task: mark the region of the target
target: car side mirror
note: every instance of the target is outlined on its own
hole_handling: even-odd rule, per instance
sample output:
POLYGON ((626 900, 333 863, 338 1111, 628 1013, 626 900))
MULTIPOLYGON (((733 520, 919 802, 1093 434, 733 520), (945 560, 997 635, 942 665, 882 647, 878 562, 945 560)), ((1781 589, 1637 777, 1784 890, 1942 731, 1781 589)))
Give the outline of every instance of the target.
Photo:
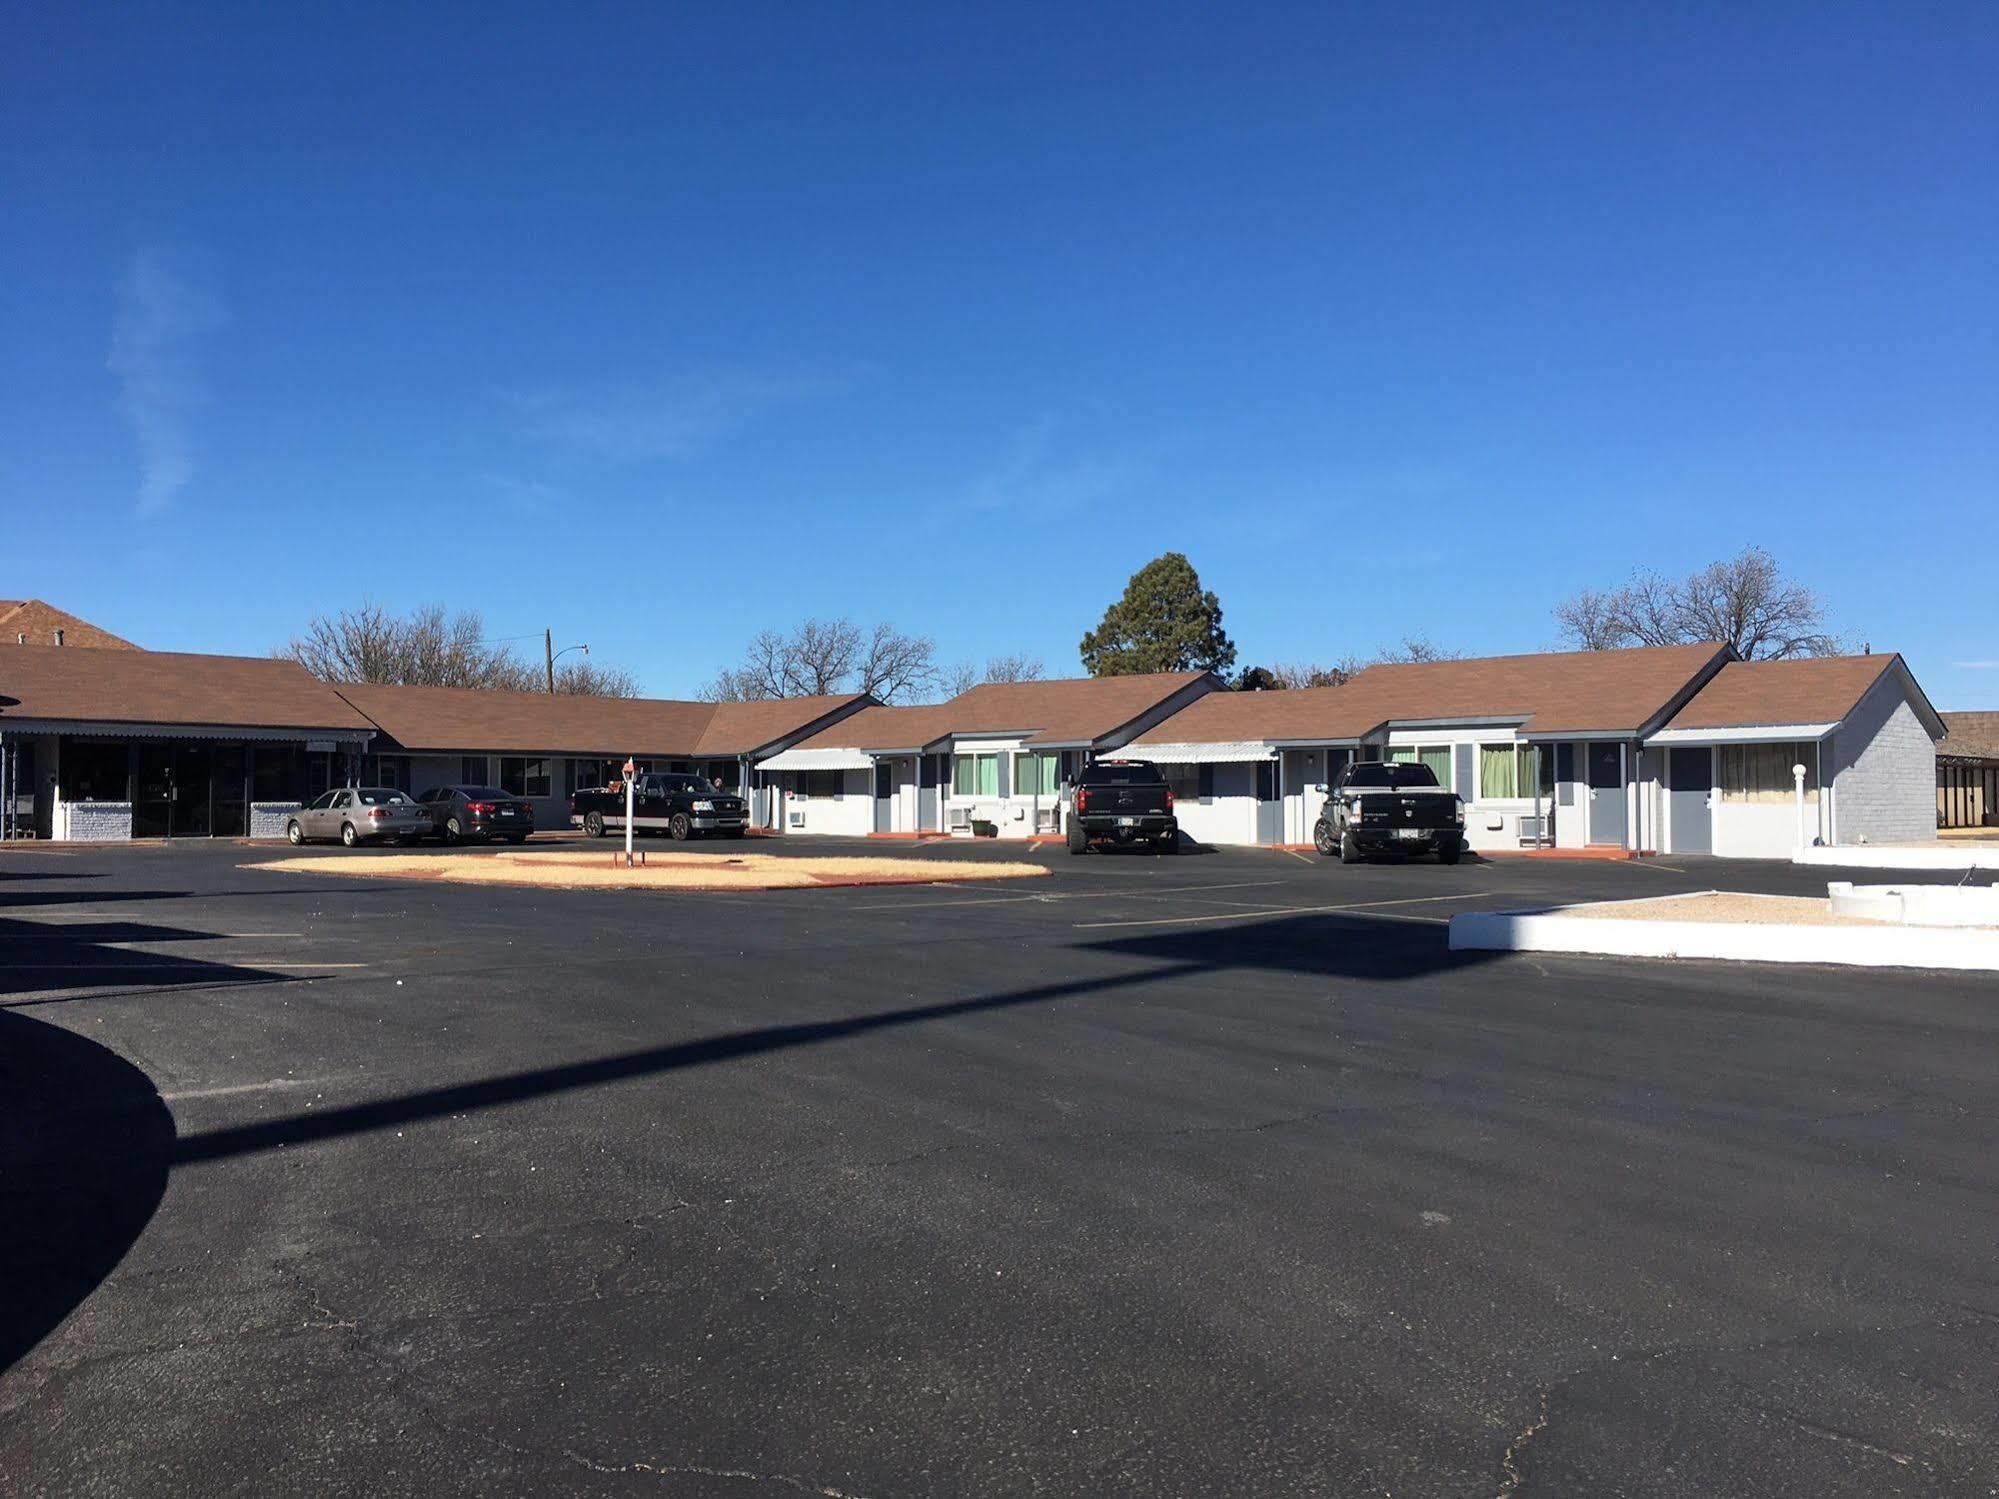
POLYGON ((1326 783, 1316 783, 1314 787, 1315 791, 1321 794, 1325 794, 1329 792, 1329 785, 1326 783))

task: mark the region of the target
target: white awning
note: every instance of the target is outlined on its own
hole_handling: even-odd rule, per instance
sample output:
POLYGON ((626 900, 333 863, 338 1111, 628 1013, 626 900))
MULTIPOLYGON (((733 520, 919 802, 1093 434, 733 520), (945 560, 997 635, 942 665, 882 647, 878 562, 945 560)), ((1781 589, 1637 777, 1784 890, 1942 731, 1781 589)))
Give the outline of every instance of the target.
POLYGON ((1730 744, 1810 741, 1822 738, 1837 727, 1836 723, 1769 725, 1715 728, 1662 729, 1644 741, 1647 745, 1694 747, 1730 744))
POLYGON ((802 771, 868 769, 874 766, 874 758, 864 751, 854 749, 826 748, 811 749, 793 748, 756 763, 755 769, 759 771, 802 771))
POLYGON ((1268 761, 1276 758, 1276 752, 1269 744, 1258 742, 1220 742, 1216 743, 1190 743, 1132 744, 1112 753, 1108 758, 1140 759, 1161 764, 1238 763, 1268 761))

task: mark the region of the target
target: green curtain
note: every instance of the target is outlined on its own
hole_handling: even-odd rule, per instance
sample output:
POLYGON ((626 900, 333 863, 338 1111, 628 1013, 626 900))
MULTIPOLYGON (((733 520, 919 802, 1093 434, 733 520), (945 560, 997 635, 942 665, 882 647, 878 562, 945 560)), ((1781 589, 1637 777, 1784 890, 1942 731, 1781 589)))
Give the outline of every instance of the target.
POLYGON ((1485 745, 1480 747, 1480 783, 1479 794, 1482 799, 1514 798, 1521 794, 1517 774, 1518 762, 1515 745, 1485 745))
POLYGON ((1422 746, 1419 752, 1421 762, 1432 770, 1440 786, 1448 788, 1452 787, 1452 757, 1451 746, 1422 746))
POLYGON ((960 755, 954 758, 953 783, 953 794, 960 796, 971 796, 977 794, 977 776, 976 757, 960 755))
POLYGON ((1038 798, 1053 800, 1056 792, 1056 761, 1053 755, 1026 753, 1015 759, 1015 797, 1022 799, 1038 798))
POLYGON ((977 767, 977 795, 981 797, 998 797, 998 756, 993 754, 975 756, 977 767))

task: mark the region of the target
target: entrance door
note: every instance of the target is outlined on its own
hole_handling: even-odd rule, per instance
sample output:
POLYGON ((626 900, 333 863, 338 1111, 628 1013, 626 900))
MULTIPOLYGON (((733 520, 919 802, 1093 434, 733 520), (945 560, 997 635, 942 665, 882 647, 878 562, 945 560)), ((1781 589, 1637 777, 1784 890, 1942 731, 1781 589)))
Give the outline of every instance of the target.
POLYGON ((895 762, 887 759, 876 761, 874 768, 874 811, 873 830, 877 832, 894 832, 895 762))
POLYGON ((168 836, 172 827, 173 751, 170 746, 155 744, 135 745, 135 795, 133 807, 132 831, 135 838, 159 838, 168 836))
POLYGON ((1588 838, 1590 843, 1624 846, 1626 838, 1626 803, 1624 773, 1624 747, 1617 743, 1592 743, 1587 746, 1589 811, 1588 820, 1588 838))
POLYGON ((1283 775, 1287 792, 1296 791, 1300 813, 1297 822, 1287 828, 1287 841, 1297 843, 1309 842, 1326 797, 1317 787, 1328 783, 1325 752, 1316 750, 1291 750, 1284 752, 1283 775))
POLYGON ((1713 786, 1712 751, 1708 748, 1676 748, 1671 750, 1667 769, 1671 844, 1673 853, 1711 853, 1713 848, 1712 825, 1713 786))

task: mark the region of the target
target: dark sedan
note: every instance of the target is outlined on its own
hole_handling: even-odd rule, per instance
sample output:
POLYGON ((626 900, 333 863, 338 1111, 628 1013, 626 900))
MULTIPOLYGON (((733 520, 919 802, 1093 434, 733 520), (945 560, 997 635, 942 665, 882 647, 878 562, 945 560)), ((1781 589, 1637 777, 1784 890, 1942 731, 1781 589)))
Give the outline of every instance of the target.
POLYGON ((535 828, 533 804, 491 786, 462 785, 435 788, 422 793, 416 800, 429 812, 433 833, 450 845, 476 839, 489 841, 499 839, 521 844, 535 828))

